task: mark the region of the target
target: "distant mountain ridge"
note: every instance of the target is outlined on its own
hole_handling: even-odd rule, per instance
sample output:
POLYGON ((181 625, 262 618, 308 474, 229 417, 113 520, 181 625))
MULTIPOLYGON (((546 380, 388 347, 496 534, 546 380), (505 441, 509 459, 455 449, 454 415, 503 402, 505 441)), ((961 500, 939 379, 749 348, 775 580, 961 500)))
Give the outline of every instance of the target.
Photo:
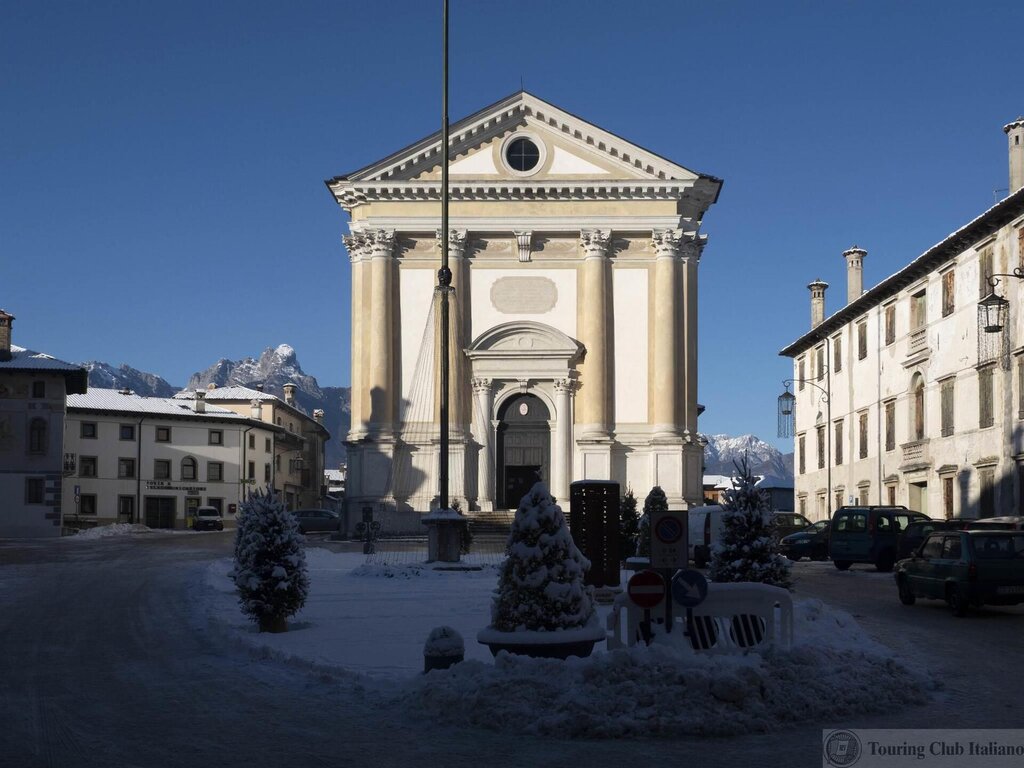
POLYGON ((708 442, 705 452, 705 474, 731 475, 735 473, 734 461, 740 461, 746 456, 753 473, 763 475, 771 474, 785 480, 793 481, 793 453, 784 454, 773 446, 750 434, 734 437, 721 434, 718 435, 706 435, 708 442))
POLYGON ((181 389, 171 385, 164 379, 156 374, 140 371, 126 364, 122 364, 116 368, 106 363, 95 361, 89 361, 80 364, 88 370, 88 383, 90 387, 110 389, 129 389, 142 396, 159 397, 171 397, 181 389))

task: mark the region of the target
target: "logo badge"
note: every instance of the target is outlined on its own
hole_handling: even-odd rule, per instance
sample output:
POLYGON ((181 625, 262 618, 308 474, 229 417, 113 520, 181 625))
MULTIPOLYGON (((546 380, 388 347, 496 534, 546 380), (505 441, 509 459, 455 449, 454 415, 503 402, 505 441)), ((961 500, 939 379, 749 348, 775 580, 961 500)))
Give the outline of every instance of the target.
POLYGON ((853 732, 845 730, 837 730, 828 734, 824 741, 824 757, 828 765, 843 768, 854 765, 860 758, 862 751, 860 740, 853 732))

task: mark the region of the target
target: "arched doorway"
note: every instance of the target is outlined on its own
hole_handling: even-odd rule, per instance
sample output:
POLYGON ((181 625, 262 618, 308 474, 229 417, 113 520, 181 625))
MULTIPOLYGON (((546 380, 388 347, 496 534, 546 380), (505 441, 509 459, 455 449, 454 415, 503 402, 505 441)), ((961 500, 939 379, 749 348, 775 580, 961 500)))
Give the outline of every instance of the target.
POLYGON ((498 507, 503 509, 516 508, 521 499, 538 479, 548 479, 550 475, 550 413, 543 401, 531 394, 518 394, 503 403, 498 414, 496 462, 496 496, 498 507))

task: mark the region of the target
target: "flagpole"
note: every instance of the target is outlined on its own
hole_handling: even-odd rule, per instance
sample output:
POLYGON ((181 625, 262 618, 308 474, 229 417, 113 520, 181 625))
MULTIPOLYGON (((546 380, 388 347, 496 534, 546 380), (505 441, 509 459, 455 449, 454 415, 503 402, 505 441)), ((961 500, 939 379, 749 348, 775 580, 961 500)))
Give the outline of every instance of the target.
POLYGON ((452 275, 449 265, 449 173, 448 68, 448 0, 443 0, 443 57, 442 118, 441 141, 442 148, 441 173, 441 267, 438 273, 438 287, 440 294, 440 397, 439 418, 440 422, 439 447, 439 501, 441 510, 449 508, 449 399, 450 391, 449 348, 449 306, 452 275))

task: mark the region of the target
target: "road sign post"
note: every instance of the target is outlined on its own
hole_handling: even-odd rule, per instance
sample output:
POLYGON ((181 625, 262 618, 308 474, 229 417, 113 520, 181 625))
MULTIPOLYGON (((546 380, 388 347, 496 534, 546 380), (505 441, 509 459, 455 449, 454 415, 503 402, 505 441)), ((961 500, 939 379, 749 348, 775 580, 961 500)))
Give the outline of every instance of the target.
POLYGON ((627 585, 627 594, 630 600, 644 612, 644 619, 640 624, 641 635, 646 645, 650 645, 652 637, 651 616, 651 610, 661 601, 671 602, 668 598, 667 584, 660 574, 652 570, 644 570, 636 573, 631 577, 627 585))
POLYGON ((693 638, 693 608, 702 603, 707 596, 708 590, 708 583, 703 574, 695 570, 681 570, 672 578, 670 587, 673 600, 686 608, 686 635, 693 638))
MULTIPOLYGON (((651 517, 651 550, 650 561, 651 567, 661 569, 666 583, 671 581, 673 573, 678 569, 688 567, 688 546, 687 513, 683 511, 667 511, 654 512, 651 517)), ((672 627, 672 599, 665 599, 665 614, 666 632, 671 633, 672 627)))

